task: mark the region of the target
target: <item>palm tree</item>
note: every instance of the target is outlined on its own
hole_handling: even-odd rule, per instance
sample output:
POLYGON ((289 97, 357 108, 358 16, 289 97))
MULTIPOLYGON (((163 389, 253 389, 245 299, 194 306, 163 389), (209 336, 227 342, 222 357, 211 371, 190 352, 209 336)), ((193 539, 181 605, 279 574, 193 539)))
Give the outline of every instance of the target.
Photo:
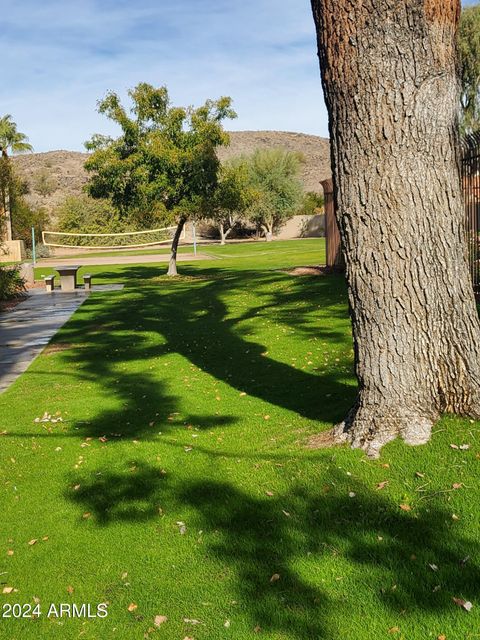
POLYGON ((0 143, 1 161, 4 165, 0 174, 5 178, 0 186, 2 199, 1 204, 4 210, 6 230, 6 241, 12 241, 12 226, 10 200, 11 169, 9 162, 8 151, 12 151, 12 154, 33 151, 33 147, 28 141, 28 137, 24 134, 18 131, 16 123, 12 121, 12 116, 8 114, 0 118, 0 143))

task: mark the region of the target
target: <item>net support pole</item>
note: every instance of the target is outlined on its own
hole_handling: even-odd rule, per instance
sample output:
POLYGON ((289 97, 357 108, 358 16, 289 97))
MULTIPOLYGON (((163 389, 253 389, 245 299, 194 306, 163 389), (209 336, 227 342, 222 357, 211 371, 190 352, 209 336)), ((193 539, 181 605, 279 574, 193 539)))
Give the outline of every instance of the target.
POLYGON ((35 230, 33 226, 32 227, 31 231, 32 233, 32 255, 33 265, 35 268, 36 264, 36 247, 35 230))
POLYGON ((194 255, 195 256, 197 255, 197 251, 196 232, 196 228, 195 221, 193 221, 192 224, 192 235, 193 239, 194 255))

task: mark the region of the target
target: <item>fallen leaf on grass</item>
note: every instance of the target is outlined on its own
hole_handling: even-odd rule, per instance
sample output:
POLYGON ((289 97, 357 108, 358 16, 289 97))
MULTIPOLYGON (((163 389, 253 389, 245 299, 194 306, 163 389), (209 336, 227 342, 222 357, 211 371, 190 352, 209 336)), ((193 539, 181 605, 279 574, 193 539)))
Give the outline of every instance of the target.
POLYGON ((267 496, 272 497, 274 496, 274 493, 271 491, 267 491, 265 492, 267 496))
POLYGON ((456 597, 452 598, 453 602, 458 606, 462 608, 468 612, 473 608, 473 604, 470 602, 460 598, 454 598, 456 597))
POLYGON ((38 541, 38 539, 33 539, 28 542, 28 545, 32 546, 36 544, 38 541))
POLYGON ((446 636, 442 634, 443 635, 439 635, 437 638, 437 640, 447 640, 446 636))
POLYGON ((397 626, 390 628, 388 631, 389 634, 395 634, 400 632, 400 628, 397 626))
POLYGON ((169 619, 165 616, 161 615, 157 615, 154 619, 154 625, 158 627, 162 624, 166 622, 169 619))
POLYGON ((184 618, 183 621, 184 623, 194 625, 198 625, 202 624, 201 620, 184 618))
POLYGON ((280 574, 277 573, 273 574, 269 581, 272 583, 279 581, 281 577, 280 574))
POLYGON ((137 604, 132 602, 128 607, 128 611, 131 612, 133 612, 137 610, 138 606, 137 604))
POLYGON ((224 624, 225 629, 226 628, 230 628, 230 624, 231 624, 229 620, 226 620, 224 624))
POLYGON ((453 483, 452 488, 456 490, 459 489, 463 487, 463 483, 453 483))
POLYGON ((438 566, 435 564, 430 564, 428 565, 431 569, 431 570, 435 572, 438 571, 438 566))
POLYGON ((388 481, 383 481, 379 483, 377 483, 376 488, 377 490, 381 490, 385 488, 389 483, 388 481))
POLYGON ((74 593, 74 590, 73 586, 69 585, 66 590, 67 590, 67 591, 70 595, 74 593))
POLYGON ((454 444, 450 444, 450 448, 456 450, 460 449, 459 448, 458 445, 454 444))
POLYGON ((470 445, 466 444, 461 444, 463 445, 460 445, 459 449, 462 450, 468 450, 470 449, 470 445))
POLYGON ((410 505, 406 504, 401 504, 399 505, 401 510, 408 512, 412 510, 412 507, 410 505))
POLYGON ((3 588, 3 594, 9 594, 13 592, 14 590, 14 588, 9 586, 7 586, 3 588))
POLYGON ((418 472, 418 470, 415 474, 416 477, 420 478, 424 478, 425 476, 425 474, 421 472, 418 472))
POLYGON ((8 550, 7 551, 7 555, 9 556, 13 556, 14 554, 14 550, 10 549, 8 550))
POLYGON ((85 512, 82 516, 83 519, 87 519, 91 517, 91 513, 89 512, 85 512))
POLYGON ((451 516, 454 521, 458 521, 460 519, 458 515, 454 514, 451 515, 453 516, 451 516))

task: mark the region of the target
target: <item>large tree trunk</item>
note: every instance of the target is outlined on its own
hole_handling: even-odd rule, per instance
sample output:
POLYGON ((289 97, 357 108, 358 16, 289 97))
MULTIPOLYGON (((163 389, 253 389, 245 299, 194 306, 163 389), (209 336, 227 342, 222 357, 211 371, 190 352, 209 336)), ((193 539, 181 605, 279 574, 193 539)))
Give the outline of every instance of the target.
POLYGON ((185 224, 187 219, 186 217, 182 216, 179 221, 176 229, 172 243, 171 249, 171 253, 167 275, 170 276, 178 276, 177 267, 177 256, 179 240, 185 224))
POLYGON ((345 440, 375 456, 384 444, 399 435, 409 444, 424 444, 430 437, 432 425, 443 411, 480 418, 480 336, 479 323, 467 263, 464 230, 464 210, 458 170, 457 118, 459 103, 455 45, 460 0, 369 0, 361 3, 348 0, 311 0, 317 29, 323 85, 329 114, 336 207, 347 271, 359 391, 358 401, 344 422, 334 429, 335 440, 345 440))

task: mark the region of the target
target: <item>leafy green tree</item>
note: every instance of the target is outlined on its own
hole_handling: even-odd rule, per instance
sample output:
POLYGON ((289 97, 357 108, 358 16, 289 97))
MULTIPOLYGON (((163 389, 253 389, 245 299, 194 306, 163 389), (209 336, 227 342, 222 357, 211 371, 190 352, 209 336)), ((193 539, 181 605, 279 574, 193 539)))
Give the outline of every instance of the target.
POLYGON ((248 161, 250 183, 255 195, 254 200, 249 209, 249 218, 264 232, 267 242, 272 240, 274 230, 278 229, 289 219, 296 214, 301 204, 303 191, 299 177, 300 165, 304 158, 300 154, 281 149, 257 149, 248 161))
POLYGON ((302 203, 297 213, 300 215, 314 215, 322 212, 324 205, 324 196, 316 192, 310 191, 304 194, 302 203))
POLYGON ((114 208, 110 201, 105 199, 94 199, 85 194, 78 196, 69 196, 55 209, 55 217, 57 220, 57 228, 59 232, 74 233, 120 233, 129 230, 125 220, 121 219, 118 213, 114 208))
POLYGON ((462 91, 461 96, 461 126, 464 133, 470 133, 480 129, 480 4, 464 8, 461 14, 459 29, 458 45, 460 58, 462 91))
POLYGON ((12 116, 7 114, 0 119, 0 152, 1 156, 0 161, 0 207, 3 213, 4 223, 6 230, 6 240, 11 241, 13 237, 12 234, 12 214, 10 201, 13 182, 13 170, 10 163, 8 153, 21 153, 34 150, 29 143, 26 135, 18 131, 16 123, 12 121, 12 116))
POLYGON ((171 107, 167 87, 156 88, 146 83, 141 83, 128 93, 133 104, 129 112, 123 107, 117 94, 110 92, 98 105, 98 111, 120 126, 122 133, 115 139, 95 134, 85 147, 93 153, 84 166, 92 174, 86 189, 93 198, 109 198, 121 218, 136 219, 146 227, 145 221, 154 213, 157 220, 162 219, 166 224, 176 219, 177 227, 173 240, 168 275, 177 275, 176 260, 179 239, 187 219, 199 211, 201 200, 207 200, 216 188, 220 163, 216 154, 216 147, 228 144, 229 138, 222 125, 223 119, 235 117, 230 98, 224 97, 215 101, 209 100, 199 108, 171 107))
POLYGON ((214 221, 218 228, 223 246, 226 240, 237 224, 239 224, 247 211, 254 201, 255 193, 249 181, 249 174, 248 165, 244 158, 239 158, 227 162, 221 167, 217 186, 211 199, 207 204, 206 216, 214 221))
POLYGON ((43 168, 38 171, 34 177, 33 187, 36 192, 45 198, 46 196, 50 195, 55 192, 57 186, 56 182, 51 173, 47 168, 43 168))

